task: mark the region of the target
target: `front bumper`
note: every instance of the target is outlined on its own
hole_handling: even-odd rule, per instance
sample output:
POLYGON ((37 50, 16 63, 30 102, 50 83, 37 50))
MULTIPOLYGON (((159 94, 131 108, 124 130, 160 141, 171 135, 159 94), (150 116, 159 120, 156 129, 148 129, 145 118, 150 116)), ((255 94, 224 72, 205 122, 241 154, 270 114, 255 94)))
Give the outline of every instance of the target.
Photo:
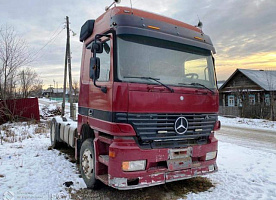
POLYGON ((113 177, 109 175, 108 180, 108 185, 114 188, 121 190, 125 190, 142 188, 147 187, 154 186, 167 183, 170 182, 182 180, 203 175, 210 173, 216 172, 218 169, 216 163, 214 163, 214 164, 207 167, 195 168, 187 169, 178 171, 168 172, 155 173, 136 178, 139 179, 138 184, 134 185, 129 185, 128 178, 125 178, 113 177))
POLYGON ((182 149, 147 149, 149 150, 140 149, 134 141, 114 141, 110 146, 108 150, 114 152, 115 158, 109 158, 108 177, 108 185, 119 190, 124 190, 140 188, 163 184, 174 181, 182 180, 215 172, 218 170, 215 158, 211 160, 205 160, 206 156, 206 153, 210 152, 217 151, 217 140, 213 137, 208 144, 191 146, 186 148, 186 158, 189 157, 191 162, 182 162, 181 157, 179 162, 178 154, 177 150, 179 150, 183 153, 182 149), (122 161, 134 161, 136 160, 146 160, 147 162, 145 170, 132 172, 126 172, 122 170, 122 161), (175 157, 171 156, 173 152, 175 157))

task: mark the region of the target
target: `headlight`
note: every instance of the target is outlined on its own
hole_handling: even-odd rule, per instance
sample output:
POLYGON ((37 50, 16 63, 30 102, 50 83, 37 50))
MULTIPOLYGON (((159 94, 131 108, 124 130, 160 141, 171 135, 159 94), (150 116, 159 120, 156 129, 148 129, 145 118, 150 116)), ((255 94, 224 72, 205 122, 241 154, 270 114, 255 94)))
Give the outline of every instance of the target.
POLYGON ((208 152, 206 155, 206 159, 204 160, 211 160, 215 158, 217 154, 217 151, 212 151, 214 152, 208 152))
POLYGON ((122 170, 125 171, 134 171, 145 170, 146 164, 146 160, 140 160, 138 161, 126 161, 122 162, 122 170))

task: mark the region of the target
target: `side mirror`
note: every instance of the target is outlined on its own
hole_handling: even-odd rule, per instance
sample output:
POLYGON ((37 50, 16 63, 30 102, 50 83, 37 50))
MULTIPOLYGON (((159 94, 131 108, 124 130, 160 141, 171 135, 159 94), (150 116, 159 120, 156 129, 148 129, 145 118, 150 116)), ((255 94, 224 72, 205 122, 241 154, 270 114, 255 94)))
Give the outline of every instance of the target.
POLYGON ((93 54, 96 50, 96 53, 103 53, 103 43, 99 41, 94 41, 92 44, 91 52, 92 50, 93 54))
POLYGON ((97 80, 99 78, 100 74, 100 60, 97 56, 96 58, 92 57, 90 59, 90 78, 93 80, 97 80))

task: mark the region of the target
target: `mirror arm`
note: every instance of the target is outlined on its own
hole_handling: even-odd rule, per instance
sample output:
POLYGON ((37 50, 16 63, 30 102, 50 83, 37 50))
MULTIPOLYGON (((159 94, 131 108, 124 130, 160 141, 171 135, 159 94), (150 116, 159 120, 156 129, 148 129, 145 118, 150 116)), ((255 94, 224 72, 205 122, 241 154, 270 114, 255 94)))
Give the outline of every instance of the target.
POLYGON ((101 89, 101 90, 103 93, 107 93, 107 87, 106 86, 102 86, 101 89))
POLYGON ((107 93, 107 87, 105 86, 100 86, 96 84, 96 80, 94 79, 93 78, 93 83, 95 87, 100 88, 103 93, 107 93))
POLYGON ((96 49, 93 49, 93 58, 97 59, 96 58, 96 49))
POLYGON ((111 36, 107 34, 96 34, 95 39, 95 41, 101 38, 102 37, 106 37, 110 38, 111 36))
POLYGON ((94 86, 98 88, 100 88, 102 87, 96 84, 96 80, 94 78, 93 80, 94 86))

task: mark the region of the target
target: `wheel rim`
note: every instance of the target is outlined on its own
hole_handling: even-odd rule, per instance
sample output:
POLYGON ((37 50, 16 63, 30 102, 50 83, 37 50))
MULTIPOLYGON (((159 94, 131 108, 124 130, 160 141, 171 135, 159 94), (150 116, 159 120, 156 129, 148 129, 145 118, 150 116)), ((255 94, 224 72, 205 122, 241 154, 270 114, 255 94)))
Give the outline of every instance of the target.
POLYGON ((89 179, 92 177, 93 173, 93 165, 94 163, 91 151, 89 149, 85 149, 85 150, 82 156, 82 169, 86 177, 89 179))
POLYGON ((52 144, 54 142, 55 138, 55 124, 52 124, 51 131, 51 138, 52 144))

